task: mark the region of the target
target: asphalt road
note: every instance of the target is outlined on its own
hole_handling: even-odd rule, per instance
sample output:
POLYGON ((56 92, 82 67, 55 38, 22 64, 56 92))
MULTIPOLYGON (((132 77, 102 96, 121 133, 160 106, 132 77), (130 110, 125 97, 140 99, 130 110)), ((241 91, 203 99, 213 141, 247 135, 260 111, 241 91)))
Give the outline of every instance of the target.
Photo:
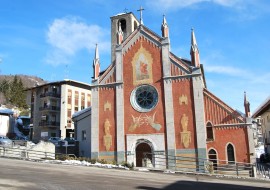
POLYGON ((238 180, 218 179, 213 177, 201 176, 187 175, 169 174, 146 172, 99 168, 95 167, 77 166, 64 165, 33 162, 29 161, 0 158, 0 189, 10 190, 97 190, 128 190, 133 189, 156 190, 168 189, 169 190, 175 189, 184 190, 233 190, 259 190, 270 189, 270 182, 254 181, 238 180))

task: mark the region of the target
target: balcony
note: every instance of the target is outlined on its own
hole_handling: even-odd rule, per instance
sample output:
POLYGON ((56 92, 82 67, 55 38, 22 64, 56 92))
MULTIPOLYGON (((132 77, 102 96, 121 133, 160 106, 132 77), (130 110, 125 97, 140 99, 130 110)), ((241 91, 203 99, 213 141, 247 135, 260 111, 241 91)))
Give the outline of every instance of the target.
POLYGON ((40 96, 40 98, 48 97, 52 97, 59 98, 61 97, 60 93, 50 92, 44 92, 46 93, 42 93, 40 96))
POLYGON ((48 127, 53 128, 53 127, 57 128, 55 127, 60 127, 60 122, 52 121, 41 121, 40 123, 39 121, 39 126, 44 127, 48 127))
POLYGON ((42 107, 39 107, 39 111, 60 111, 60 107, 54 106, 46 106, 42 107))

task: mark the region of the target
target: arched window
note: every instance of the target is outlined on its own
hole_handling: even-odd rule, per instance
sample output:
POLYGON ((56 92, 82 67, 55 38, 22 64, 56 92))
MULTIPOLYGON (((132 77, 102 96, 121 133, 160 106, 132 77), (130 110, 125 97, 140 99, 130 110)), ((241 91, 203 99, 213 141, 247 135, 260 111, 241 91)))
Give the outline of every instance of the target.
POLYGON ((211 122, 208 122, 206 126, 207 140, 207 141, 211 141, 214 140, 213 130, 213 126, 212 126, 211 122))
POLYGON ((228 144, 227 147, 227 153, 228 163, 235 163, 234 146, 233 148, 232 144, 228 144))

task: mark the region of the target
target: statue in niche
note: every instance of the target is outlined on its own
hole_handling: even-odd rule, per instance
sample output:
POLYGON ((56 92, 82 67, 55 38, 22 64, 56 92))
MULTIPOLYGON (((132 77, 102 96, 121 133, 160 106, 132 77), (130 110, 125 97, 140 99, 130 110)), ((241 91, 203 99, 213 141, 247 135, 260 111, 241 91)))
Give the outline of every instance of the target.
POLYGON ((106 151, 109 151, 112 145, 112 137, 110 133, 110 129, 111 125, 108 119, 106 119, 106 121, 104 123, 104 128, 105 134, 104 137, 103 135, 104 145, 106 149, 106 151))
POLYGON ((188 105, 188 100, 186 95, 181 95, 179 98, 179 104, 182 105, 183 104, 188 105))
POLYGON ((183 146, 186 148, 188 148, 190 143, 191 143, 191 133, 192 132, 188 131, 188 116, 187 118, 186 114, 183 114, 181 118, 181 120, 182 132, 180 133, 181 137, 181 143, 183 143, 183 146))

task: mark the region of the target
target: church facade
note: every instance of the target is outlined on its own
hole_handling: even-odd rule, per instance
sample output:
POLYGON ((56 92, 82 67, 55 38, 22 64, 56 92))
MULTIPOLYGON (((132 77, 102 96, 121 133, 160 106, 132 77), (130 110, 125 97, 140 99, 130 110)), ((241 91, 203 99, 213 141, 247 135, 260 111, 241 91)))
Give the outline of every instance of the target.
MULTIPOLYGON (((226 104, 207 89, 204 75, 203 66, 200 62, 199 51, 193 29, 191 35, 190 60, 180 58, 170 51, 169 27, 164 16, 161 27, 162 35, 158 35, 143 24, 142 17, 139 21, 132 13, 124 13, 111 17, 111 40, 112 50, 111 63, 105 71, 100 72, 100 60, 97 46, 93 66, 94 73, 91 88, 92 96, 90 114, 89 134, 85 134, 89 146, 84 146, 83 152, 89 152, 90 157, 108 160, 115 160, 119 163, 126 161, 138 167, 142 166, 143 152, 161 155, 178 156, 218 160, 224 160, 228 162, 251 162, 253 150, 249 128, 245 118, 226 104)), ((77 125, 76 133, 78 138, 85 132, 77 125)), ((76 126, 76 119, 79 114, 72 118, 76 126)))

